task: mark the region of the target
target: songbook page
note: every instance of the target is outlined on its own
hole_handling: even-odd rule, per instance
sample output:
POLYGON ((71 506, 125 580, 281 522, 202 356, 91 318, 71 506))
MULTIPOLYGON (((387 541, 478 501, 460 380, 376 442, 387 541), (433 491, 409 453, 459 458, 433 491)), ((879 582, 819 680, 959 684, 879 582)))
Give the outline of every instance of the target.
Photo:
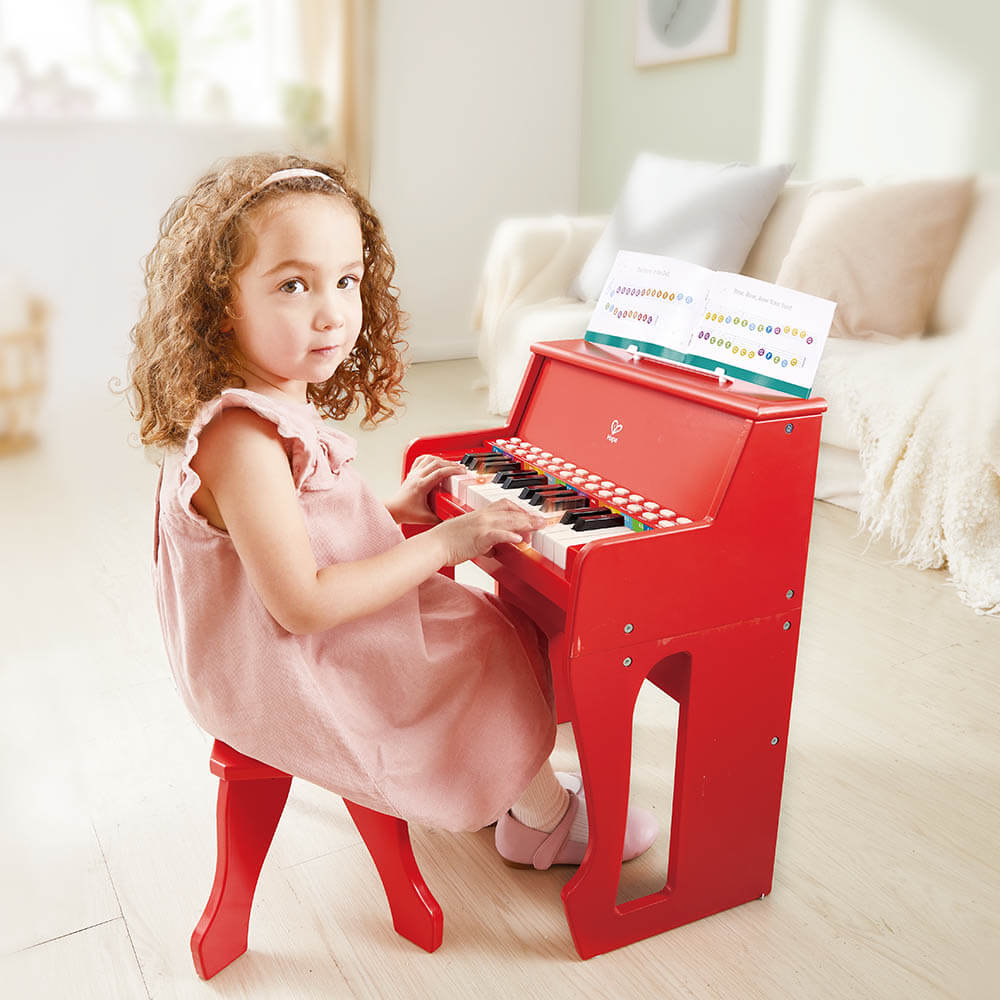
POLYGON ((664 256, 625 251, 619 251, 589 324, 586 340, 628 349, 631 345, 640 353, 684 364, 690 342, 692 330, 701 319, 708 292, 715 278, 713 270, 664 256))
POLYGON ((620 251, 587 328, 587 341, 623 348, 671 362, 711 371, 803 398, 809 396, 836 307, 834 302, 741 275, 718 272, 668 257, 620 251))
POLYGON ((688 350, 688 363, 711 370, 722 367, 728 377, 748 381, 805 398, 810 393, 834 315, 835 302, 741 275, 717 272, 688 350))

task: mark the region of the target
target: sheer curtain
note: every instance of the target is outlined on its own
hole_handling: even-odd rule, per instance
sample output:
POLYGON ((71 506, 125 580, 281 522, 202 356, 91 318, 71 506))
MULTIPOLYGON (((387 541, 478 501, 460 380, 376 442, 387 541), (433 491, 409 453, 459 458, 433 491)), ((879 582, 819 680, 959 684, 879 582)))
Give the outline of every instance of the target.
POLYGON ((305 83, 322 97, 323 128, 318 131, 314 147, 306 150, 326 159, 346 163, 361 189, 367 193, 370 181, 373 56, 373 3, 369 0, 299 0, 299 25, 301 34, 302 76, 305 83))

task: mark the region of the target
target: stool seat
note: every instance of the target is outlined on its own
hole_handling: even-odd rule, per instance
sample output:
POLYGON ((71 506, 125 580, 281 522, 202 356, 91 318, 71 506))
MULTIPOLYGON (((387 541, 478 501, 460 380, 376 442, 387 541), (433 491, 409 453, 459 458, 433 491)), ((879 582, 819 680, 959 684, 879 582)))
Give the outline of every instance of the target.
MULTIPOLYGON (((209 770, 220 779, 216 813, 217 859, 215 878, 207 905, 193 933, 190 944, 196 970, 201 979, 209 979, 247 950, 249 917, 258 877, 290 790, 292 775, 237 751, 219 739, 213 742, 209 770)), ((344 799, 347 810, 367 847, 383 883, 396 931, 430 953, 440 946, 443 934, 443 912, 424 881, 413 855, 406 822, 344 799)))

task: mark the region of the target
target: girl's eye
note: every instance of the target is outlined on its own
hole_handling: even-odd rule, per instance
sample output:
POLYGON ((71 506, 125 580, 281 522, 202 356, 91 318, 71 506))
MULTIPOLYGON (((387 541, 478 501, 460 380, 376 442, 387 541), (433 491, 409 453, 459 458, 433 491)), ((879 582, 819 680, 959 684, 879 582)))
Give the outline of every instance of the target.
POLYGON ((338 289, 347 290, 357 287, 359 280, 355 275, 349 275, 341 278, 338 282, 338 289))
POLYGON ((290 279, 280 286, 281 290, 292 293, 305 290, 305 284, 302 279, 298 278, 290 279))

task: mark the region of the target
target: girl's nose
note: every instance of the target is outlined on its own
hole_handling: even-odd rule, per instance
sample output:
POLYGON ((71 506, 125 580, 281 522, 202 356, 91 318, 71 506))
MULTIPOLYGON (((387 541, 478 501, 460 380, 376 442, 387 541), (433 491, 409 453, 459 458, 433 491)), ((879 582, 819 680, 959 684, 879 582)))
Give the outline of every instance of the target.
POLYGON ((315 318, 315 325, 320 329, 330 329, 337 328, 343 325, 345 320, 342 305, 336 297, 328 296, 321 301, 317 310, 315 318))

